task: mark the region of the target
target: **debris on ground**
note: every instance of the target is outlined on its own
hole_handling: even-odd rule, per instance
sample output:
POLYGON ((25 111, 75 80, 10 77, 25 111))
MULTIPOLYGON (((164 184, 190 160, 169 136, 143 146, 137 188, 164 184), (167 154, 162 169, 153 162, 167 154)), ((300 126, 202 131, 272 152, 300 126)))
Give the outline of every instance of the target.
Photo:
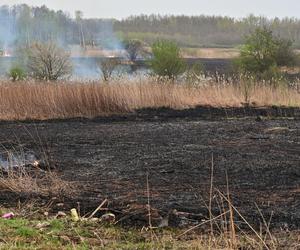
POLYGON ((107 214, 102 215, 100 220, 103 222, 109 223, 113 224, 115 222, 116 218, 114 214, 110 213, 105 213, 107 214))
POLYGON ((7 213, 1 216, 3 219, 10 219, 14 218, 15 214, 14 216, 14 213, 10 212, 8 213, 7 213))
POLYGON ((71 210, 71 217, 72 221, 77 222, 80 220, 79 217, 79 216, 76 209, 74 208, 72 209, 71 210))

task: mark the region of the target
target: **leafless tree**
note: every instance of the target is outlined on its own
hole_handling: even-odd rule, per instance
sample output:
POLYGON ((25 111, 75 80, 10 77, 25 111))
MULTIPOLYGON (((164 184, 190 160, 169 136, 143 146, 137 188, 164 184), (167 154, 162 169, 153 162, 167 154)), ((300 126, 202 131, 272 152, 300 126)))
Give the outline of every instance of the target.
POLYGON ((82 48, 86 49, 85 36, 84 37, 83 26, 83 12, 78 10, 76 11, 75 12, 75 18, 79 29, 80 39, 80 44, 82 47, 82 48))
POLYGON ((101 71, 103 80, 107 82, 111 79, 113 73, 117 66, 120 65, 121 62, 120 61, 118 58, 103 58, 97 63, 100 70, 101 71))
POLYGON ((48 43, 44 43, 36 42, 29 46, 26 50, 26 62, 28 70, 34 78, 38 79, 54 81, 68 76, 72 73, 72 66, 70 60, 70 55, 63 49, 59 47, 54 43, 50 42, 48 43))

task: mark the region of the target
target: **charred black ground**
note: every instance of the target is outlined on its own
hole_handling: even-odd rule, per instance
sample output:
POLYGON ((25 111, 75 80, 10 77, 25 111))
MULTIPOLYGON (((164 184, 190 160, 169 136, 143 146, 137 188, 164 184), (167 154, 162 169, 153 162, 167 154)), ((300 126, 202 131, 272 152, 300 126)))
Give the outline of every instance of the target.
MULTIPOLYGON (((200 220, 209 216, 205 204, 208 200, 209 194, 212 157, 214 166, 214 186, 222 191, 226 191, 226 172, 228 176, 233 203, 249 221, 258 225, 260 219, 255 202, 267 219, 272 215, 272 227, 287 227, 291 229, 300 229, 300 110, 296 108, 239 108, 221 109, 201 107, 191 110, 178 111, 167 109, 154 110, 150 109, 138 111, 134 114, 97 118, 92 120, 84 119, 26 122, 0 122, 0 143, 7 148, 21 146, 40 155, 46 154, 48 160, 63 179, 74 182, 75 194, 64 198, 66 209, 75 206, 79 201, 83 213, 95 209, 106 197, 109 202, 108 208, 136 223, 146 224, 147 186, 147 175, 149 180, 151 206, 153 210, 153 220, 159 221, 173 210, 192 213, 194 219, 200 220)), ((19 199, 19 195, 0 193, 1 200, 12 205, 19 199)), ((216 216, 220 210, 214 201, 213 211, 216 216)), ((45 200, 52 198, 44 196, 45 200)), ((176 219, 171 222, 176 223, 176 219)))

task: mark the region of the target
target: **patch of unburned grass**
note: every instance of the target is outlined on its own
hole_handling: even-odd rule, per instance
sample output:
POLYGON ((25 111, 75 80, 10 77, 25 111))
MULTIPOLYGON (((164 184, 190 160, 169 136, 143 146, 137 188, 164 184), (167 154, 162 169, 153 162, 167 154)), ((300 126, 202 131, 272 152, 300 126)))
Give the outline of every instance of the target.
MULTIPOLYGON (((213 235, 197 232, 187 234, 179 239, 178 235, 182 234, 183 230, 179 229, 155 229, 149 230, 129 228, 125 228, 118 226, 86 221, 82 222, 74 223, 67 219, 56 219, 34 220, 24 219, 16 217, 16 218, 9 220, 0 219, 0 249, 202 249, 230 249, 227 244, 228 236, 221 234, 213 235)), ((290 233, 283 232, 279 234, 278 246, 280 246, 280 242, 286 246, 295 246, 297 239, 297 233, 290 232, 290 233), (285 243, 289 241, 288 245, 285 243)), ((251 238, 237 235, 237 246, 241 249, 257 249, 257 244, 251 238)))
POLYGON ((183 56, 189 58, 207 58, 211 59, 222 58, 230 59, 239 56, 239 50, 235 48, 183 48, 182 51, 183 56))
POLYGON ((64 230, 65 228, 65 224, 62 220, 54 219, 49 223, 52 233, 53 232, 59 232, 64 230))

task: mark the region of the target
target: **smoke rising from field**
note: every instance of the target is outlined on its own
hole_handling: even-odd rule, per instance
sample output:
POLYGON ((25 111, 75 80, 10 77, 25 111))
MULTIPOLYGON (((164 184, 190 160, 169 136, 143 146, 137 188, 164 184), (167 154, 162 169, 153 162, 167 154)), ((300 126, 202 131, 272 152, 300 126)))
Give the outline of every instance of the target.
POLYGON ((12 47, 16 39, 15 20, 9 8, 4 6, 5 7, 0 8, 0 49, 2 48, 5 52, 8 48, 12 47))
POLYGON ((113 29, 113 20, 95 19, 72 19, 68 14, 61 11, 54 11, 49 9, 45 6, 39 7, 30 7, 26 5, 18 5, 12 7, 4 6, 0 6, 0 37, 1 45, 12 46, 18 44, 27 44, 36 41, 40 41, 45 42, 50 41, 54 41, 61 45, 76 45, 80 44, 82 46, 98 46, 109 49, 120 49, 122 46, 113 29))
MULTIPOLYGON (((75 75, 84 76, 94 75, 98 74, 94 59, 87 60, 87 53, 89 58, 97 56, 94 53, 100 49, 104 51, 103 56, 108 56, 115 51, 122 49, 122 44, 116 35, 113 29, 113 20, 93 19, 84 19, 80 17, 76 19, 71 18, 70 15, 61 11, 54 11, 49 9, 45 6, 37 7, 31 7, 24 4, 11 7, 5 6, 0 6, 0 55, 17 55, 14 53, 19 48, 23 48, 36 41, 43 42, 54 42, 68 51, 69 51, 72 57, 76 57, 74 64, 75 75)), ((10 60, 7 60, 5 64, 6 70, 9 68, 10 60)))

